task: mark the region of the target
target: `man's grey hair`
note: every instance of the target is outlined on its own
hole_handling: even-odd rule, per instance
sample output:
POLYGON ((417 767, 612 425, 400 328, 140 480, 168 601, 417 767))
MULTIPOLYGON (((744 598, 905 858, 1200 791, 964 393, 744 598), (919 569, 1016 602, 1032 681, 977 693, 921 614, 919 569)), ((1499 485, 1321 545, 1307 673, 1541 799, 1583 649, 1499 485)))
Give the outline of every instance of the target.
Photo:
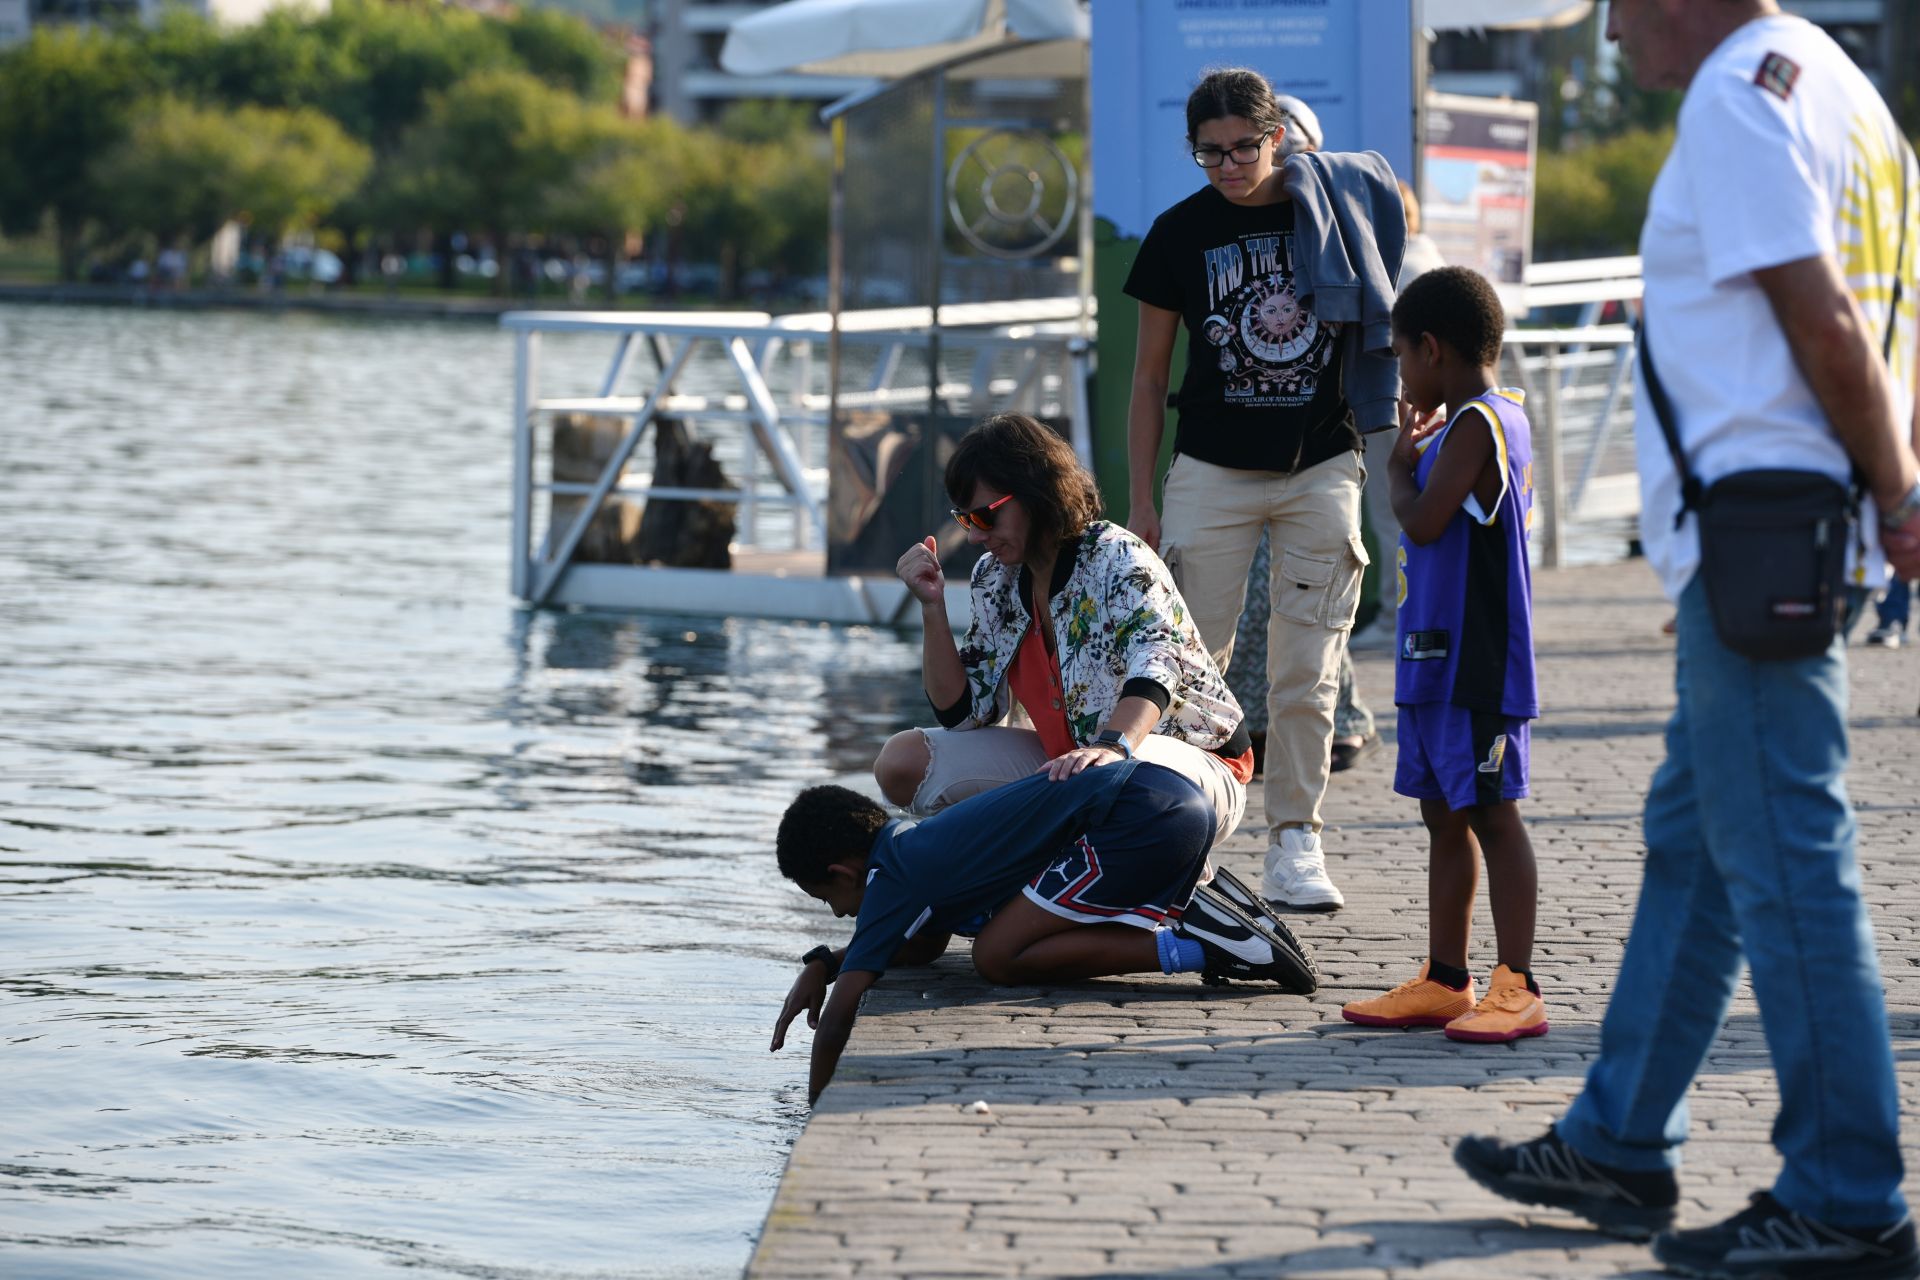
POLYGON ((1285 121, 1285 131, 1278 149, 1279 157, 1284 158, 1303 151, 1315 151, 1321 148, 1324 138, 1320 123, 1311 108, 1295 95, 1276 93, 1275 98, 1285 121))

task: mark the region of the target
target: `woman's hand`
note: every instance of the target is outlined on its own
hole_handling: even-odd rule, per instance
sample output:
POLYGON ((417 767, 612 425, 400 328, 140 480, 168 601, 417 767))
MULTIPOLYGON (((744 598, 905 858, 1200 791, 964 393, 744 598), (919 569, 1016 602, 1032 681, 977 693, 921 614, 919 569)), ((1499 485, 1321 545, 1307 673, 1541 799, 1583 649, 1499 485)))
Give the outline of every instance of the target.
POLYGON ((1075 748, 1046 762, 1035 773, 1045 772, 1055 782, 1067 779, 1089 767, 1097 767, 1123 759, 1125 755, 1116 748, 1101 746, 1075 748))
POLYGON ((1445 406, 1424 413, 1418 410, 1409 402, 1402 400, 1399 406, 1400 427, 1392 451, 1393 459, 1406 465, 1410 470, 1417 469, 1420 458, 1418 444, 1444 427, 1447 420, 1445 406))
POLYGON ((803 966, 788 994, 776 1022, 770 1050, 776 1052, 783 1047, 789 1025, 800 1012, 805 1011, 809 1027, 817 1029, 823 1002, 827 991, 826 966, 817 962, 803 966))
POLYGON ((938 560, 937 544, 934 537, 928 536, 921 542, 912 544, 897 562, 896 573, 905 584, 913 597, 924 605, 935 605, 943 603, 945 598, 945 579, 938 560))

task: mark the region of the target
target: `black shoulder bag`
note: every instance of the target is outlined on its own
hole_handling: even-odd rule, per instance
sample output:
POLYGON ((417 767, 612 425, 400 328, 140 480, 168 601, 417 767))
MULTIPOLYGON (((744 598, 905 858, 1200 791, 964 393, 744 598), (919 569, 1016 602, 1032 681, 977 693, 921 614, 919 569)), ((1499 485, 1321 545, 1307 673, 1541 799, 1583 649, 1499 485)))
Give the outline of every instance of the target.
MULTIPOLYGON (((1846 606, 1846 547, 1859 522, 1863 479, 1856 465, 1851 488, 1821 473, 1790 469, 1757 469, 1734 472, 1706 487, 1690 467, 1679 439, 1673 409, 1654 364, 1643 320, 1637 339, 1649 397, 1681 482, 1682 501, 1676 529, 1690 510, 1697 516, 1701 554, 1700 572, 1718 637, 1729 649, 1755 660, 1791 660, 1819 655, 1832 645, 1846 606)), ((1903 146, 1901 236, 1882 358, 1890 358, 1902 289, 1906 248, 1906 159, 1903 146)))

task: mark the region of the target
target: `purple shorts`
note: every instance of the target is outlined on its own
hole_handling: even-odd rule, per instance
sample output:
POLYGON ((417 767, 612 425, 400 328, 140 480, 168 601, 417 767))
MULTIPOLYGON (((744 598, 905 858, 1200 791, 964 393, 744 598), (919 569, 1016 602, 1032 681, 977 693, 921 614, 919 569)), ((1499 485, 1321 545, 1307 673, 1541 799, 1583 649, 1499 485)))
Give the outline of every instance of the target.
POLYGON ((1397 793, 1417 799, 1444 801, 1452 811, 1522 798, 1529 794, 1529 720, 1475 712, 1445 703, 1425 703, 1398 707, 1398 756, 1393 786, 1397 793))

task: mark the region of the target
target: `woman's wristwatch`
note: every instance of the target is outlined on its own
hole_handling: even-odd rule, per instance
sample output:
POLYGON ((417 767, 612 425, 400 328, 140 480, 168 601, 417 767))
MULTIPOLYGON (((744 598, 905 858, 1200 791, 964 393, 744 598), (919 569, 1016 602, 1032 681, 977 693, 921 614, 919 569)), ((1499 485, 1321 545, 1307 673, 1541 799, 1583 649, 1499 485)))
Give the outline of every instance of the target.
POLYGON ((803 968, 818 960, 826 965, 826 980, 831 984, 837 977, 840 966, 834 956, 832 948, 822 944, 814 947, 801 957, 803 968))
POLYGON ((1109 728, 1099 733, 1090 745, 1109 748, 1119 751, 1125 759, 1133 759, 1134 753, 1124 734, 1116 729, 1109 728))
POLYGON ((1916 482, 1903 499, 1896 507, 1879 513, 1882 527, 1889 530, 1900 528, 1920 513, 1920 482, 1916 482))

